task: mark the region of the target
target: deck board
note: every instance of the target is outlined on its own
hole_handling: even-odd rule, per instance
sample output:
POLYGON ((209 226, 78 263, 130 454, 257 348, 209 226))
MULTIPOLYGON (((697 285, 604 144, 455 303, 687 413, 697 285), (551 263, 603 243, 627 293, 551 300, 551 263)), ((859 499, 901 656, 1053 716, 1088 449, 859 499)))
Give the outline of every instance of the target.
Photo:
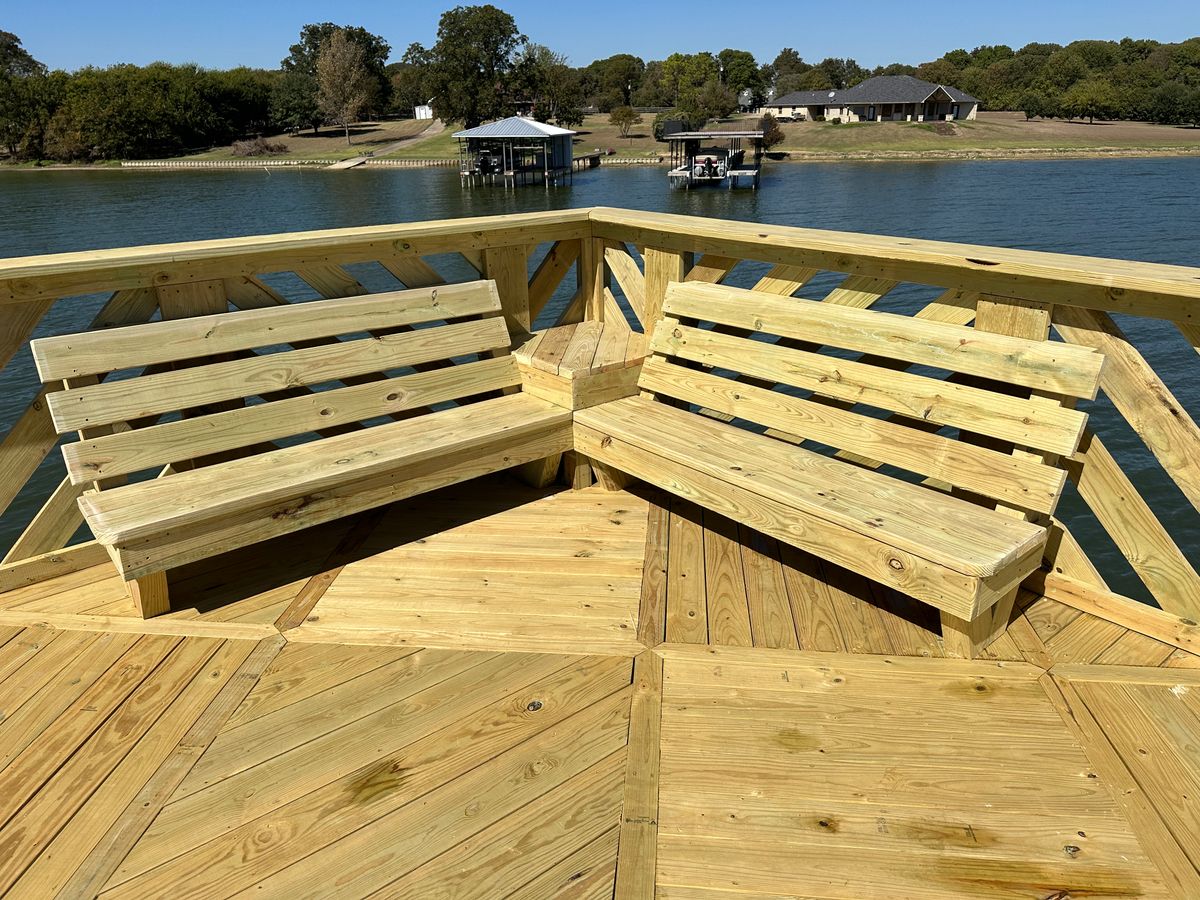
POLYGON ((937 621, 924 606, 793 548, 653 491, 536 490, 493 476, 184 569, 178 582, 182 608, 143 623, 106 566, 94 566, 0 596, 0 880, 14 897, 197 897, 258 896, 604 898, 734 900, 761 897, 1139 896, 1200 895, 1192 795, 1200 789, 1199 657, 1053 600, 1025 593, 1007 632, 978 662, 944 659, 937 621))
MULTIPOLYGON (((346 565, 300 625, 289 633, 290 640, 483 649, 497 648, 534 652, 606 653, 633 656, 644 649, 636 636, 645 547, 648 505, 634 496, 594 490, 562 493, 499 512, 477 507, 478 517, 346 565)), ((416 503, 405 511, 420 517, 425 508, 416 503)))
POLYGON ((840 658, 780 652, 750 658, 740 654, 681 648, 667 655, 665 665, 658 882, 668 896, 688 896, 687 888, 716 888, 772 896, 870 897, 1055 896, 1166 896, 1159 874, 1141 849, 1101 779, 1089 777, 1089 763, 1037 685, 1035 669, 1000 670, 981 662, 974 677, 930 662, 928 675, 900 679, 882 657, 873 673, 861 663, 843 677, 828 671, 840 658), (1002 712, 1014 723, 1027 716, 1041 725, 1030 737, 1044 748, 1039 756, 1003 740, 1002 712), (952 745, 935 739, 940 730, 928 717, 957 713, 965 722, 952 745), (875 703, 886 688, 890 710, 887 715, 841 717, 860 702, 875 703), (1026 829, 1013 826, 1037 805, 1037 826, 1026 829))

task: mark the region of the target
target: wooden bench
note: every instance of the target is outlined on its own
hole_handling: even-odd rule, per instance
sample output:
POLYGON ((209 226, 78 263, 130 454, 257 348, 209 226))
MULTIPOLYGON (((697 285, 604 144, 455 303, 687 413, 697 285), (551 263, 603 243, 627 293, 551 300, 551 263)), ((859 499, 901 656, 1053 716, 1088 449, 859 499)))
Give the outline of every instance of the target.
POLYGON ((78 501, 93 534, 109 551, 144 617, 167 611, 167 569, 491 472, 558 455, 571 448, 571 411, 523 392, 494 282, 480 282, 226 313, 38 340, 31 345, 43 382, 64 384, 65 390, 48 395, 49 410, 58 433, 78 432, 79 440, 62 448, 71 482, 94 485, 78 501), (128 475, 149 470, 160 476, 125 484, 128 475), (136 377, 103 379, 106 374, 133 370, 136 377))
POLYGON ((939 608, 948 651, 972 656, 1004 629, 1018 585, 1041 564, 1050 515, 1058 502, 1065 476, 1056 459, 1076 451, 1087 416, 1059 402, 1061 397, 1095 397, 1103 357, 1087 348, 1021 339, 896 315, 700 283, 671 285, 639 381, 643 394, 575 412, 575 449, 597 462, 651 483, 939 608), (910 365, 945 370, 950 378, 938 378, 910 370, 910 365), (855 359, 816 351, 823 347, 862 355, 855 359))

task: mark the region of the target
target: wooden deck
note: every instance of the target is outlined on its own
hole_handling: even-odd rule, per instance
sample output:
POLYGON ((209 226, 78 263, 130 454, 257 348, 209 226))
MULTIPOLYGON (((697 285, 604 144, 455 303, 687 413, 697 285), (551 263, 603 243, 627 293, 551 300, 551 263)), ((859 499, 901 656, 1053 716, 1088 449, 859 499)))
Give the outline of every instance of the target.
POLYGON ((107 563, 0 595, 0 894, 15 897, 643 897, 745 900, 754 897, 1199 897, 1200 656, 1052 599, 1026 594, 1006 636, 979 661, 945 660, 932 610, 724 519, 646 492, 535 490, 496 475, 184 568, 171 577, 175 612, 143 622, 107 563))

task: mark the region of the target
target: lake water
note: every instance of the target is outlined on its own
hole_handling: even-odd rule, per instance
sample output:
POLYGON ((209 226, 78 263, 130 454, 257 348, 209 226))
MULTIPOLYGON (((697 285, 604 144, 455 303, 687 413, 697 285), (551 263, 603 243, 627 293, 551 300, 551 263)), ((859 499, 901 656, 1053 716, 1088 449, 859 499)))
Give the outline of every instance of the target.
MULTIPOLYGON (((767 168, 759 191, 669 191, 663 168, 601 169, 579 174, 572 187, 461 190, 454 171, 429 170, 132 172, 126 171, 0 172, 0 257, 208 238, 597 205, 608 205, 729 219, 906 236, 1200 266, 1200 158, 1006 162, 779 164, 767 168)), ((1200 569, 1200 531, 1194 510, 1106 400, 1090 407, 1099 432, 1192 561, 1200 569)), ((1121 323, 1192 416, 1200 419, 1198 356, 1169 323, 1122 319, 1121 323)), ((1107 562, 1102 567, 1114 588, 1141 598, 1147 595, 1071 492, 1061 508, 1083 544, 1107 562)), ((7 429, 35 391, 36 376, 26 350, 0 376, 0 427, 7 429)), ((0 545, 7 546, 60 477, 60 462, 52 457, 0 524, 0 545)), ((61 332, 84 327, 100 301, 58 305, 39 332, 61 332)), ((919 302, 917 296, 899 293, 892 309, 919 302)), ((750 270, 733 284, 755 276, 750 270)))

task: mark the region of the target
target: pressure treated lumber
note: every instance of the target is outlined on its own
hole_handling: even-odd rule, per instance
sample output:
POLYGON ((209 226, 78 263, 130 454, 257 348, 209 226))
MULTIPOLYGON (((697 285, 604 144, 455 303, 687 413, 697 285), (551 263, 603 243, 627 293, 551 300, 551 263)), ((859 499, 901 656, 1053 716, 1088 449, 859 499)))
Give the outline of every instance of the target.
POLYGON ((907 364, 921 364, 1028 389, 1094 396, 1104 358, 1047 342, 862 310, 896 285, 893 280, 850 276, 821 304, 710 284, 678 283, 669 286, 639 382, 644 397, 616 401, 576 415, 576 444, 598 460, 927 602, 941 610, 947 653, 973 658, 1004 631, 1020 580, 1036 568, 1046 540, 1046 527, 988 507, 986 498, 1046 516, 1054 512, 1066 477, 1052 452, 1074 453, 1086 420, 1081 414, 1045 397, 1026 397, 899 372, 907 364), (983 506, 935 493, 874 470, 884 462, 983 499, 983 506), (866 471, 792 445, 807 441, 840 449, 846 457, 868 462, 866 471), (858 362, 816 354, 812 344, 865 353, 858 362), (943 423, 987 440, 960 442, 934 432, 943 423), (854 410, 859 403, 900 414, 887 421, 854 410), (766 430, 762 435, 727 423, 745 421, 766 430), (812 391, 822 402, 772 386, 812 391), (1043 447, 1046 458, 1012 445, 1043 447), (714 331, 690 323, 713 322, 714 331), (756 331, 769 340, 749 340, 756 331))
POLYGON ((39 339, 31 346, 43 382, 215 355, 284 343, 291 343, 342 334, 351 334, 438 320, 451 320, 489 313, 499 300, 494 287, 481 291, 476 282, 425 289, 373 294, 340 300, 269 307, 217 316, 202 315, 143 326, 136 325, 39 339))
POLYGON ((476 269, 484 268, 479 252, 484 249, 590 236, 587 209, 483 217, 242 237, 111 250, 98 250, 6 259, 0 265, 0 304, 82 294, 101 289, 117 290, 180 282, 293 270, 309 265, 374 261, 399 254, 420 256, 452 252, 478 256, 476 269))
POLYGON ((1189 267, 874 235, 844 233, 753 222, 738 222, 596 206, 589 211, 592 233, 597 237, 659 248, 664 252, 708 252, 777 264, 859 274, 956 289, 1167 319, 1192 325, 1198 321, 1195 301, 1200 298, 1200 284, 1189 267))
MULTIPOLYGON (((389 293, 382 298, 356 296, 362 286, 337 265, 309 265, 300 274, 323 294, 349 293, 350 298, 292 307, 275 305, 103 334, 51 339, 35 348, 46 372, 110 368, 124 358, 151 366, 217 356, 210 362, 103 384, 87 383, 52 395, 52 413, 62 431, 81 429, 82 439, 65 451, 72 486, 102 481, 106 489, 81 496, 79 504, 96 538, 108 548, 138 610, 146 617, 167 611, 167 569, 492 471, 557 457, 570 448, 570 412, 518 391, 519 380, 496 286, 492 281, 389 293), (174 467, 166 477, 112 488, 111 478, 167 463, 174 467), (149 419, 178 409, 181 419, 139 429, 98 427, 149 419), (312 432, 320 439, 279 449, 272 440, 312 432), (314 393, 299 388, 336 379, 347 386, 314 393), (365 430, 357 423, 386 415, 399 421, 365 430), (282 343, 300 348, 255 355, 250 349, 282 343), (378 373, 408 366, 418 371, 389 378, 378 373), (339 341, 336 334, 364 332, 372 337, 339 341), (445 360, 474 356, 478 361, 446 366, 445 360), (257 396, 272 402, 248 404, 243 399, 257 396)), ((172 304, 171 316, 211 312, 228 303, 223 280, 158 287, 159 302, 172 304)), ((91 371, 79 378, 95 382, 91 371)))
POLYGON ((1095 398, 1104 357, 1088 349, 1049 342, 1033 342, 1004 335, 972 332, 969 340, 960 327, 888 313, 761 295, 723 286, 689 283, 674 288, 666 313, 679 318, 692 318, 857 351, 1051 392, 1085 398, 1095 398))

